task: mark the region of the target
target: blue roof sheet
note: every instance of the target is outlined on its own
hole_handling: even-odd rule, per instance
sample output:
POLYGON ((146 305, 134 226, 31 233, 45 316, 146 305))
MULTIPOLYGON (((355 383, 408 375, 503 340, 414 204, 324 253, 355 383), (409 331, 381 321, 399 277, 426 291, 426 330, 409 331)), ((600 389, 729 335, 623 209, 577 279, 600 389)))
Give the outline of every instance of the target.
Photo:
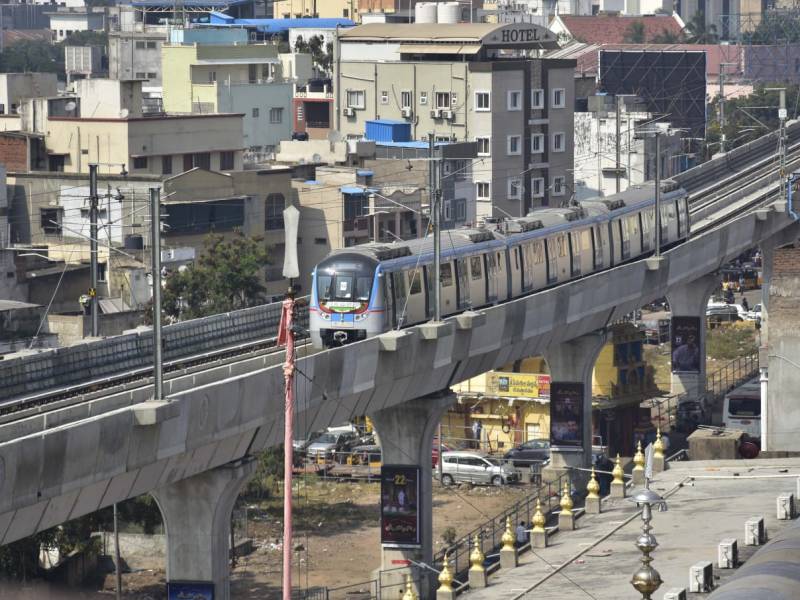
MULTIPOLYGON (((197 7, 208 7, 225 8, 230 6, 250 3, 253 0, 183 0, 184 6, 197 7)), ((151 7, 162 7, 170 9, 174 8, 175 4, 174 0, 134 0, 130 2, 130 6, 151 7)))
MULTIPOLYGON (((253 28, 265 33, 278 33, 287 31, 294 28, 334 29, 338 26, 347 27, 352 27, 356 25, 351 19, 337 18, 311 18, 289 19, 235 19, 223 14, 212 12, 210 16, 210 24, 231 25, 253 28)), ((248 0, 235 0, 239 1, 250 1, 248 0)))
MULTIPOLYGON (((403 148, 426 149, 429 147, 429 143, 426 141, 393 142, 380 141, 376 141, 376 146, 399 147, 403 148)), ((447 145, 451 142, 435 142, 434 147, 447 145)))
POLYGON ((377 189, 373 188, 361 187, 355 186, 341 186, 340 189, 341 193, 348 194, 353 194, 360 195, 377 192, 377 189))
POLYGON ((366 121, 366 123, 374 123, 388 125, 408 125, 410 122, 403 120, 381 119, 371 119, 366 121))

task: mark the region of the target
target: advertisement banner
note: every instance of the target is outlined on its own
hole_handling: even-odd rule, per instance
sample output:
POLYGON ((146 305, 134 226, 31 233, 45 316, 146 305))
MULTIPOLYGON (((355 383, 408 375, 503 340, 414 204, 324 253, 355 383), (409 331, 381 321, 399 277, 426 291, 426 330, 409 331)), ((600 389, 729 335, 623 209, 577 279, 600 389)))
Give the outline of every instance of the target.
POLYGON ((490 372, 487 376, 487 388, 486 393, 504 397, 527 398, 548 398, 550 394, 550 376, 545 374, 490 372))
POLYGON ((420 467, 404 465, 383 465, 381 469, 381 543, 385 545, 402 546, 417 546, 421 545, 420 534, 420 467))
POLYGON ((214 600, 214 584, 210 582, 189 582, 171 581, 167 583, 167 600, 214 600))
POLYGON ((550 389, 550 441, 551 447, 582 447, 584 384, 575 382, 551 382, 550 389))
POLYGON ((672 373, 700 373, 701 358, 703 350, 701 346, 701 317, 685 316, 676 316, 671 318, 671 341, 672 373))

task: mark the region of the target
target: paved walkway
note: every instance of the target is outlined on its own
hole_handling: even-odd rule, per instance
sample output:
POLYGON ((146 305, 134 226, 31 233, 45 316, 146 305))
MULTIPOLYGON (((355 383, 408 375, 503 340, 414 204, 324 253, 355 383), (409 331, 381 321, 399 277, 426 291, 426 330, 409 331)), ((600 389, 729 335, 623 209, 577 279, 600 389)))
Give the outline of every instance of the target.
MULTIPOLYGON (((713 561, 720 585, 734 572, 716 570, 717 545, 722 538, 738 538, 740 558, 747 559, 757 548, 744 546, 744 522, 751 516, 764 516, 768 535, 790 523, 776 520, 776 498, 779 493, 796 490, 796 479, 800 474, 800 458, 752 461, 703 461, 678 463, 651 484, 651 489, 668 496, 669 512, 654 512, 652 525, 660 547, 654 552, 654 566, 665 581, 653 597, 660 599, 665 591, 673 587, 688 587, 690 566, 701 560, 713 561)), ((517 597, 541 600, 573 600, 581 598, 600 600, 636 599, 640 597, 630 584, 631 576, 638 566, 641 554, 633 544, 642 526, 632 502, 626 500, 605 503, 602 515, 585 515, 578 520, 578 530, 557 532, 547 548, 521 554, 519 567, 509 571, 500 570, 490 578, 490 586, 484 590, 468 591, 464 597, 470 600, 510 599, 517 597), (552 572, 564 563, 568 564, 558 573, 552 572)), ((692 594, 696 599, 708 596, 692 594)))

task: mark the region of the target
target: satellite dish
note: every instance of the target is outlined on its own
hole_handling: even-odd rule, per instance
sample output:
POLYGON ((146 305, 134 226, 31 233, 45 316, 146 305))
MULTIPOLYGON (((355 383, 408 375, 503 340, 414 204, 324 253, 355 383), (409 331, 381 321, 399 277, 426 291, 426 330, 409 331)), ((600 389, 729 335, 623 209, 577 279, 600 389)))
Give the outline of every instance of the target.
POLYGON ((304 158, 300 158, 298 161, 298 164, 302 165, 306 164, 306 160, 304 158))
POLYGON ((70 112, 74 111, 77 107, 77 103, 73 101, 70 101, 65 104, 65 109, 70 112))
POLYGON ((341 133, 336 130, 332 130, 328 133, 327 137, 329 142, 334 143, 340 142, 342 139, 341 133))
POLYGON ((299 270, 297 252, 297 238, 300 214, 298 209, 295 206, 291 205, 283 211, 285 238, 283 277, 290 279, 295 279, 299 277, 299 270))
POLYGON ((316 153, 312 155, 312 161, 315 163, 320 163, 322 162, 322 158, 320 154, 316 153))
POLYGON ((21 105, 16 108, 16 113, 20 115, 22 115, 25 113, 24 106, 21 105))
POLYGON ((125 108, 124 108, 120 110, 119 114, 120 118, 124 119, 128 117, 129 115, 129 110, 125 108))

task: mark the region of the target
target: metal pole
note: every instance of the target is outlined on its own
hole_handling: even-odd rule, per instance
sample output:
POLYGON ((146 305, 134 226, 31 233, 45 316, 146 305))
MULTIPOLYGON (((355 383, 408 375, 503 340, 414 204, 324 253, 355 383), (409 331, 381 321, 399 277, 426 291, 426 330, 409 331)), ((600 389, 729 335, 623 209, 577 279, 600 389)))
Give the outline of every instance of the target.
POLYGON ((437 166, 434 156, 435 152, 434 137, 433 133, 429 133, 429 193, 431 208, 431 217, 433 222, 434 236, 434 321, 437 322, 441 321, 441 288, 440 265, 441 255, 440 236, 441 191, 439 188, 437 166))
POLYGON ((616 97, 616 129, 615 133, 616 145, 615 180, 616 184, 615 190, 618 195, 621 191, 621 148, 620 129, 621 107, 620 102, 621 98, 618 94, 616 97))
MULTIPOLYGON (((600 122, 601 111, 599 109, 596 113, 597 135, 597 179, 598 191, 597 195, 601 197, 604 196, 602 178, 602 153, 601 142, 602 140, 600 122)), ((607 116, 607 112, 602 114, 607 116)))
POLYGON ((780 120, 780 134, 781 154, 780 158, 781 172, 781 198, 786 198, 786 193, 785 187, 786 183, 786 160, 787 148, 786 129, 785 124, 787 116, 786 103, 786 94, 785 89, 779 90, 780 96, 779 118, 780 120))
POLYGON ((291 287, 283 303, 282 324, 282 330, 279 334, 279 342, 282 333, 286 342, 286 359, 284 365, 285 387, 285 417, 284 440, 284 514, 283 537, 283 563, 282 596, 283 600, 291 600, 292 580, 291 569, 293 526, 292 519, 293 435, 294 393, 293 387, 295 363, 295 342, 293 329, 294 291, 291 287))
POLYGON ((163 398, 163 368, 162 357, 161 290, 160 225, 160 188, 150 188, 151 216, 151 253, 153 300, 153 325, 154 359, 154 390, 153 399, 160 402, 163 398))
POLYGON ((719 72, 719 114, 720 136, 720 152, 725 153, 725 144, 726 140, 725 131, 725 106, 724 83, 724 65, 720 63, 719 72))
POLYGON ((442 446, 442 427, 440 422, 438 426, 438 452, 437 467, 440 485, 442 482, 443 469, 442 446))
POLYGON ((660 258, 661 248, 661 214, 660 209, 661 205, 660 201, 661 197, 660 182, 661 178, 660 155, 660 131, 655 132, 655 158, 656 162, 655 167, 655 223, 656 235, 655 256, 660 258))
POLYGON ((99 324, 97 291, 98 275, 98 205, 97 164, 89 164, 90 176, 90 208, 89 212, 90 220, 90 285, 89 294, 90 300, 91 330, 93 338, 99 336, 99 324))
POLYGON ((119 535, 118 526, 118 520, 117 503, 113 503, 113 523, 114 531, 115 553, 115 594, 116 600, 120 600, 122 587, 121 575, 119 535))

